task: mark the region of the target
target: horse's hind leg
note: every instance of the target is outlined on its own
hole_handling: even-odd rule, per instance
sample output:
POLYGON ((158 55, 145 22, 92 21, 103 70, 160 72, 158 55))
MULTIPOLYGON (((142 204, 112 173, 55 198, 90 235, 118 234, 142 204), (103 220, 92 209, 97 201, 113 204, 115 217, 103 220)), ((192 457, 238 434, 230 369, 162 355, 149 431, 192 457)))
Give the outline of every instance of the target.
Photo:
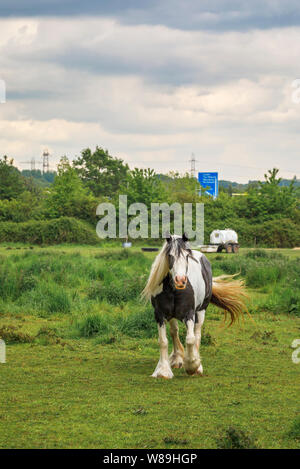
POLYGON ((172 368, 181 368, 183 365, 184 352, 184 348, 180 341, 178 331, 179 330, 177 320, 172 318, 169 322, 170 326, 170 333, 172 338, 173 344, 173 350, 169 358, 170 364, 172 368))
POLYGON ((194 315, 192 319, 188 319, 186 322, 187 331, 186 342, 186 351, 184 359, 184 367, 187 373, 191 375, 196 374, 201 364, 200 359, 199 353, 196 346, 196 340, 194 326, 195 326, 194 315))
POLYGON ((158 324, 159 339, 160 353, 160 358, 152 377, 159 378, 159 377, 169 379, 173 378, 173 374, 169 363, 168 354, 168 341, 166 333, 166 326, 164 322, 162 325, 158 324))

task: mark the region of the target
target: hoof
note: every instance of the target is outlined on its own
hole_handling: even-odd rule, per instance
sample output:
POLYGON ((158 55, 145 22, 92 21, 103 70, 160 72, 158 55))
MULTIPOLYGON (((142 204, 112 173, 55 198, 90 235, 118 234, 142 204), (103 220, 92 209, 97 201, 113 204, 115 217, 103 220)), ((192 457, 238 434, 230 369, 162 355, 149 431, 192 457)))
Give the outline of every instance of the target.
POLYGON ((152 375, 153 378, 158 378, 162 379, 169 380, 173 378, 173 376, 169 376, 159 375, 156 376, 152 375))
POLYGON ((170 363, 170 366, 175 369, 178 369, 183 367, 183 357, 180 355, 171 355, 169 359, 170 363))
POLYGON ((167 361, 164 365, 159 364, 152 375, 153 378, 159 378, 168 379, 172 379, 174 375, 173 375, 172 371, 168 362, 167 361))
POLYGON ((193 373, 193 376, 203 376, 203 368, 201 364, 198 369, 193 373))
POLYGON ((153 373, 151 376, 151 377, 156 378, 160 378, 168 380, 173 378, 173 374, 171 375, 172 374, 165 375, 158 373, 153 373))
POLYGON ((182 362, 180 363, 171 364, 171 367, 175 369, 179 369, 182 368, 183 364, 182 362))
POLYGON ((187 374, 190 375, 201 374, 201 373, 203 370, 201 364, 199 360, 194 360, 196 361, 188 362, 184 363, 184 367, 187 374))

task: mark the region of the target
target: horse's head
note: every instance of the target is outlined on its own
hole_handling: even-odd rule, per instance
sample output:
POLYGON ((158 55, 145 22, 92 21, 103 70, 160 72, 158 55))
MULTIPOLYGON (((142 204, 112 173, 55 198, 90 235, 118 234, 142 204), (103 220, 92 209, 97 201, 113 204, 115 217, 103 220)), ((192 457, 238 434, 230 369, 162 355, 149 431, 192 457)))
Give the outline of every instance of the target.
POLYGON ((166 254, 168 258, 169 267, 169 271, 172 277, 174 284, 175 288, 179 290, 185 289, 187 284, 188 262, 188 258, 192 256, 192 252, 188 244, 188 236, 184 233, 182 237, 174 235, 172 236, 168 234, 166 236, 167 245, 166 250, 166 254))

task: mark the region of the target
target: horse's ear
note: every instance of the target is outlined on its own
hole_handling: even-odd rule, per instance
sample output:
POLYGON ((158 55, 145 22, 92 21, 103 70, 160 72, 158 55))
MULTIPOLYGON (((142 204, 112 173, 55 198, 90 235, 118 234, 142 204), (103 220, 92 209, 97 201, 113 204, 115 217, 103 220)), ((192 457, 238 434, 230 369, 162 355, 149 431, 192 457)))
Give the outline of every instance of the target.
POLYGON ((184 231, 182 238, 183 241, 186 242, 189 240, 188 237, 187 233, 185 232, 184 231))
POLYGON ((169 243, 171 242, 171 234, 167 231, 165 234, 166 241, 169 243))

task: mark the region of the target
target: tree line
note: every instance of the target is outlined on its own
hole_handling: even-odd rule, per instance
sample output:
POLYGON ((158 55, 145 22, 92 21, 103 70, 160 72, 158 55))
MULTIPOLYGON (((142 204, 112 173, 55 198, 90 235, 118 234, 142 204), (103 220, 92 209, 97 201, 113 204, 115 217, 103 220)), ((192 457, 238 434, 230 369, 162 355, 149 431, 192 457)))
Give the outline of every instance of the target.
POLYGON ((238 230, 242 244, 249 245, 291 246, 300 244, 299 234, 300 212, 300 188, 295 179, 284 185, 277 169, 271 169, 265 175, 264 180, 250 184, 242 196, 232 198, 232 186, 224 187, 215 201, 202 190, 199 196, 199 182, 188 174, 181 175, 177 172, 171 172, 166 175, 158 174, 152 169, 129 168, 123 160, 110 155, 108 151, 97 146, 94 151, 89 148, 83 150, 80 155, 71 162, 66 156, 62 157, 55 173, 21 172, 15 167, 13 160, 5 156, 0 159, 0 222, 12 222, 47 221, 67 217, 75 218, 89 224, 94 228, 97 221, 96 210, 97 205, 102 202, 113 202, 117 207, 119 194, 127 194, 128 203, 141 202, 150 207, 151 202, 183 203, 205 203, 205 228, 206 240, 213 229, 223 229, 229 227, 238 230))

